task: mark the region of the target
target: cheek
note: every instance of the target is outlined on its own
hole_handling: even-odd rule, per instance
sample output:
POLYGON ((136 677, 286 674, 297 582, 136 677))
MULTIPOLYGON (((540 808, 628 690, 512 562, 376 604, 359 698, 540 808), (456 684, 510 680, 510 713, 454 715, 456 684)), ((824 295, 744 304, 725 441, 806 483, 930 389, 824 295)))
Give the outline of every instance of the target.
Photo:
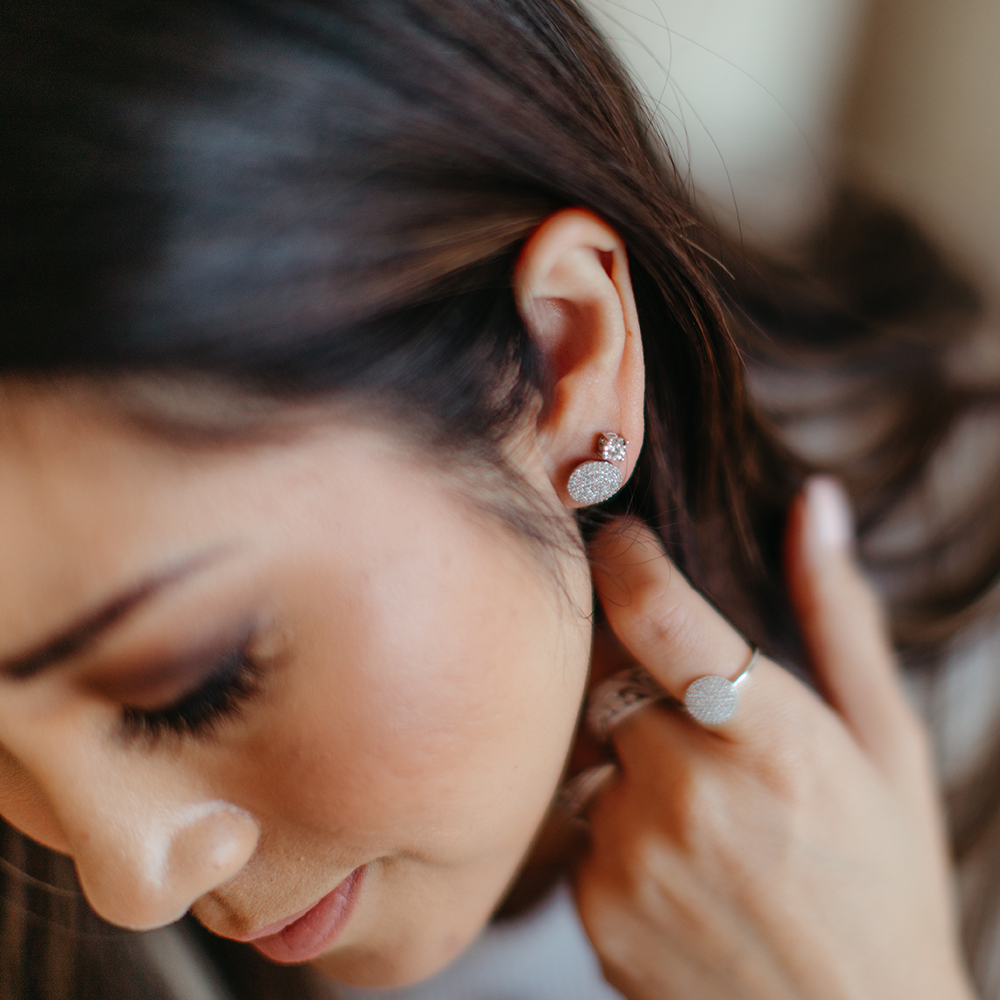
POLYGON ((281 789, 283 815, 315 830, 336 831, 363 856, 404 854, 433 863, 455 864, 491 855, 521 854, 537 826, 560 772, 582 694, 589 649, 589 628, 537 568, 481 542, 429 563, 427 551, 414 551, 411 558, 395 558, 346 591, 331 579, 318 580, 310 592, 330 595, 301 633, 300 662, 288 680, 285 707, 289 723, 268 735, 274 783, 281 789))
POLYGON ((0 814, 12 826, 30 838, 57 852, 69 854, 72 850, 56 816, 36 782, 20 763, 0 744, 0 814))
POLYGON ((365 600, 353 595, 353 612, 316 633, 337 636, 338 656, 324 659, 317 647, 309 695, 296 701, 296 735, 286 742, 285 774, 310 770, 310 781, 291 783, 281 805, 285 817, 312 829, 313 844, 332 833, 349 866, 378 859, 355 930, 365 945, 333 951, 320 966, 334 977, 365 985, 399 985, 431 974, 453 959, 487 920, 522 859, 544 815, 561 772, 582 695, 589 655, 589 623, 520 566, 501 572, 495 565, 488 578, 449 577, 400 594, 407 577, 396 569, 391 584, 372 585, 365 600), (299 794, 308 785, 315 794, 299 794))

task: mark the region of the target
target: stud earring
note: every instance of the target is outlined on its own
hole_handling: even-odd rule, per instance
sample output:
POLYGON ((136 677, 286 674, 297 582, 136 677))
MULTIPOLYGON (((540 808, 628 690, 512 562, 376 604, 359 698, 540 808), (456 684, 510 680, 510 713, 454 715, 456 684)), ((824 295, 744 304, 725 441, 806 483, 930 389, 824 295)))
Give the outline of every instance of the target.
POLYGON ((591 505, 603 502, 618 492, 622 485, 622 472, 614 462, 625 462, 628 441, 615 432, 605 432, 598 437, 597 451, 601 459, 583 462, 574 469, 567 482, 567 491, 574 501, 583 505, 591 505))

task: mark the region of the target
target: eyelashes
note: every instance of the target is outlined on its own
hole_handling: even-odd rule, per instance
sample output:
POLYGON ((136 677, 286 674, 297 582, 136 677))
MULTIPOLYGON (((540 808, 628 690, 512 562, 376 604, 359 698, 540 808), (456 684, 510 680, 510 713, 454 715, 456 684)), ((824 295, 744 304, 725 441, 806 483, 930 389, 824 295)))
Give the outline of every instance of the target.
POLYGON ((129 706, 123 708, 122 722, 124 735, 130 739, 142 739, 155 742, 167 736, 207 738, 221 722, 238 717, 245 706, 260 690, 260 666, 249 653, 250 638, 219 660, 205 682, 170 705, 157 709, 141 709, 129 706))

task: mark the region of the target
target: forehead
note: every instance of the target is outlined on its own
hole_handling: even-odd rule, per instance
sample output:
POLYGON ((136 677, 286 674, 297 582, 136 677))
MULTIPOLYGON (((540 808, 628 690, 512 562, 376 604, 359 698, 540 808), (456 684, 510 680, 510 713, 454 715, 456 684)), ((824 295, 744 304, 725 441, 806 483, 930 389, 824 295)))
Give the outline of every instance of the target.
POLYGON ((206 515, 204 488, 244 475, 266 458, 263 450, 184 449, 159 440, 123 419, 112 406, 103 406, 94 391, 74 387, 42 388, 5 386, 0 399, 0 548, 4 562, 47 572, 55 562, 65 573, 91 560, 106 570, 108 558, 116 559, 115 553, 140 543, 152 525, 179 523, 186 499, 201 493, 199 508, 206 515))
POLYGON ((352 425, 332 415, 296 434, 274 439, 190 447, 156 436, 128 421, 89 390, 6 387, 0 398, 0 626, 4 649, 14 648, 108 597, 114 591, 206 548, 230 545, 258 552, 302 546, 304 537, 340 521, 352 524, 339 540, 345 554, 363 544, 402 543, 422 525, 453 522, 456 514, 441 498, 431 476, 419 474, 413 458, 400 443, 384 432, 352 425))

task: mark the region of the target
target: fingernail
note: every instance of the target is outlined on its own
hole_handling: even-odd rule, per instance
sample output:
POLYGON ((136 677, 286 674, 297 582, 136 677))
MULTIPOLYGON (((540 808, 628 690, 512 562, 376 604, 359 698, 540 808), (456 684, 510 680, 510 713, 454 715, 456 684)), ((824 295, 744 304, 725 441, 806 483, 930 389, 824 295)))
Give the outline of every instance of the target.
POLYGON ((815 476, 808 481, 805 488, 806 504, 806 527, 810 537, 819 549, 842 551, 851 549, 854 538, 854 520, 847 494, 838 480, 825 476, 815 476))

